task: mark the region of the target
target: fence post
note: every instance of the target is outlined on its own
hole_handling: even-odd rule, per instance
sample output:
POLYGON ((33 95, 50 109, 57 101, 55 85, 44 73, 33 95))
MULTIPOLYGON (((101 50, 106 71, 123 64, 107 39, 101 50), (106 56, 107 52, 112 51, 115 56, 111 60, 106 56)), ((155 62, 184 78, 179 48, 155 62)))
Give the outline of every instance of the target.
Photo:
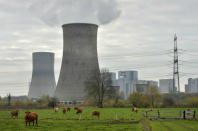
POLYGON ((160 118, 160 113, 158 109, 158 118, 160 118))
POLYGON ((186 119, 186 114, 184 110, 183 113, 183 119, 186 119))
POLYGON ((147 113, 149 112, 146 112, 146 117, 147 119, 148 115, 147 113))
POLYGON ((195 111, 193 111, 193 117, 195 120, 195 111))
POLYGON ((122 117, 124 121, 124 113, 122 113, 122 117))
POLYGON ((79 120, 81 120, 81 115, 80 113, 79 120))
POLYGON ((118 120, 118 117, 116 112, 116 120, 118 120))
POLYGON ((182 111, 179 112, 180 118, 182 118, 182 111))

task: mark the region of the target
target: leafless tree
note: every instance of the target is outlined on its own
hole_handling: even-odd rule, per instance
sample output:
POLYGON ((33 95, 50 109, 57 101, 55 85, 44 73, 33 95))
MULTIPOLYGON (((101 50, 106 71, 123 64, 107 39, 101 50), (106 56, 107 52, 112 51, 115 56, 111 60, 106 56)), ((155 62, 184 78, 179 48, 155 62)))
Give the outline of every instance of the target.
POLYGON ((115 97, 117 95, 116 90, 112 85, 112 78, 111 74, 108 69, 105 69, 105 68, 98 71, 93 71, 92 75, 93 76, 86 81, 86 86, 85 90, 86 92, 86 98, 94 100, 97 104, 97 106, 101 108, 103 107, 103 103, 104 99, 107 99, 115 97))

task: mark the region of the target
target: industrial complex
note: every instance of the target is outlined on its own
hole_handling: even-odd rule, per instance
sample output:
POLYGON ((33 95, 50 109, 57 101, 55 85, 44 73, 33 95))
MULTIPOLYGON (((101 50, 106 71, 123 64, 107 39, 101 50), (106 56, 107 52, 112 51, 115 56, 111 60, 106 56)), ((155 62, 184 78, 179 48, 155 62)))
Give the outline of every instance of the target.
MULTIPOLYGON (((94 24, 84 23, 73 23, 69 24, 65 24, 62 26, 63 32, 63 50, 62 63, 61 67, 58 81, 56 86, 55 78, 54 73, 54 53, 46 52, 37 52, 33 53, 33 65, 32 78, 29 89, 28 96, 30 98, 39 98, 43 95, 47 95, 58 98, 61 102, 69 102, 74 101, 81 102, 85 100, 85 82, 91 80, 92 75, 93 71, 99 71, 99 67, 97 49, 97 34, 98 26, 94 24)), ((175 93, 175 89, 173 88, 175 84, 173 79, 159 79, 159 86, 157 81, 149 80, 138 80, 138 71, 130 70, 125 71, 118 71, 118 78, 115 72, 111 72, 112 82, 112 86, 118 87, 120 94, 123 93, 124 100, 129 97, 131 93, 136 92, 145 94, 148 87, 152 85, 159 88, 159 92, 164 94, 171 93, 175 93)), ((198 92, 198 80, 190 78, 185 88, 186 93, 193 93, 198 92)))

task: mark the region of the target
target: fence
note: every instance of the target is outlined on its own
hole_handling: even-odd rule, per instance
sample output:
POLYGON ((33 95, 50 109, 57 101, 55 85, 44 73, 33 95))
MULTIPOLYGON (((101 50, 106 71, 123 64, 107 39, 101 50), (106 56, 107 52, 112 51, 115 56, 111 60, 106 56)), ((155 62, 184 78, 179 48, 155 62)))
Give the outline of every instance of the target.
POLYGON ((166 111, 154 110, 156 111, 147 112, 146 111, 144 116, 152 120, 157 119, 195 119, 195 111, 191 110, 193 111, 186 111, 188 110, 180 111, 166 111))

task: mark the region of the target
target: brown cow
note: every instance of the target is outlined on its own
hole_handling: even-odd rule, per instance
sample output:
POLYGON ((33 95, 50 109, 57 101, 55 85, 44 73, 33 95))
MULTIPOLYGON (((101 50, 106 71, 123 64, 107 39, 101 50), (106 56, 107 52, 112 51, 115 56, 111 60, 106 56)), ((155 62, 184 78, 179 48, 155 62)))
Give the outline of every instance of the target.
POLYGON ((78 107, 74 107, 74 110, 78 110, 79 108, 78 107))
POLYGON ((138 108, 136 107, 132 107, 132 112, 134 112, 138 113, 138 108))
POLYGON ((82 109, 78 108, 76 114, 82 114, 82 109))
POLYGON ((64 106, 63 110, 63 114, 67 113, 66 112, 66 108, 64 106))
POLYGON ((28 122, 30 127, 30 122, 33 122, 33 127, 34 125, 34 121, 36 121, 36 125, 38 126, 38 117, 37 113, 33 112, 25 112, 25 117, 26 127, 28 122))
POLYGON ((18 118, 19 110, 14 110, 10 112, 11 114, 12 119, 14 116, 18 118))
POLYGON ((71 110, 71 107, 67 107, 67 112, 71 110))
POLYGON ((92 114, 92 116, 97 116, 99 120, 100 115, 100 112, 98 111, 93 111, 92 114))
POLYGON ((152 109, 148 109, 148 110, 145 111, 147 112, 152 112, 152 109))
POLYGON ((54 110, 54 112, 58 112, 59 108, 57 107, 55 107, 54 110))

